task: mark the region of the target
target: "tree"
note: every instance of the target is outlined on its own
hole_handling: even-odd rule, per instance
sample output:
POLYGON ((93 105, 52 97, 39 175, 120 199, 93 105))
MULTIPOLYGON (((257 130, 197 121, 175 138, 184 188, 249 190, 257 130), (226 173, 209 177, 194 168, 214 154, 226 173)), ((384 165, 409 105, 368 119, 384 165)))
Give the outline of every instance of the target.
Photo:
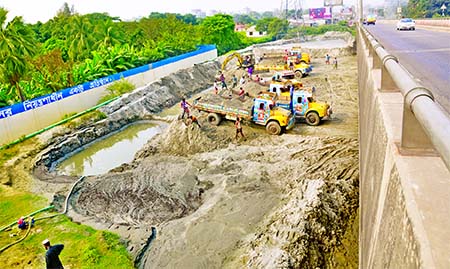
POLYGON ((431 18, 434 14, 438 14, 441 13, 440 7, 449 0, 410 0, 408 3, 407 7, 407 11, 406 13, 408 17, 417 18, 431 18))
POLYGON ((236 15, 234 15, 234 20, 236 23, 245 24, 254 24, 256 21, 257 20, 248 15, 244 14, 245 15, 239 14, 236 15))
POLYGON ((70 7, 69 6, 67 2, 64 2, 63 6, 57 11, 57 17, 69 17, 75 14, 74 6, 70 7))
POLYGON ((289 28, 289 23, 287 20, 274 17, 270 17, 272 18, 264 18, 258 21, 256 25, 256 30, 259 31, 266 32, 271 36, 276 38, 278 36, 282 36, 287 33, 287 32, 289 28))
POLYGON ((289 28, 289 22, 286 20, 285 19, 273 18, 273 20, 269 23, 267 31, 269 35, 276 38, 277 37, 284 36, 287 32, 289 28))
POLYGON ((241 44, 239 37, 234 31, 235 24, 232 16, 223 14, 217 14, 206 18, 201 22, 202 43, 207 44, 216 44, 219 54, 235 49, 241 44))
POLYGON ((88 18, 79 15, 75 15, 70 18, 69 23, 65 26, 64 30, 66 31, 66 45, 68 49, 69 60, 82 60, 88 58, 91 50, 96 41, 94 37, 95 33, 95 28, 92 24, 88 18))
POLYGON ((10 22, 6 24, 7 15, 8 11, 0 7, 0 76, 1 81, 6 82, 16 89, 19 96, 22 102, 26 100, 25 96, 19 84, 21 80, 26 74, 28 70, 28 61, 35 53, 36 44, 33 31, 23 23, 22 17, 16 17, 10 22))

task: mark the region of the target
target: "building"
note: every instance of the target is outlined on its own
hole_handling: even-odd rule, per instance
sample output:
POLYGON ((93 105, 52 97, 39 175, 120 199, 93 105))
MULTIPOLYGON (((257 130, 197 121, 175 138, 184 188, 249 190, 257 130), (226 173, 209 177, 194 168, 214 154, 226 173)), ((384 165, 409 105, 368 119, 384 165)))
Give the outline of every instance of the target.
POLYGON ((262 37, 267 35, 267 32, 258 31, 256 30, 256 26, 253 25, 246 29, 246 36, 249 37, 262 37))

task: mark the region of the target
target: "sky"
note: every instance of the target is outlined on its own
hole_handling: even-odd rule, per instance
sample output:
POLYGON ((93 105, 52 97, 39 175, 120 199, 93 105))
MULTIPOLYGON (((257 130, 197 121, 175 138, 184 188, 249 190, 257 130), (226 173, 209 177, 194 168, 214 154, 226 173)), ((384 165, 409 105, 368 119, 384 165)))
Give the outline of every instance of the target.
MULTIPOLYGON (((22 16, 25 22, 30 23, 34 23, 38 21, 45 22, 54 17, 57 11, 62 7, 65 2, 74 7, 76 12, 83 14, 98 12, 102 13, 105 12, 112 16, 117 16, 124 20, 130 20, 136 18, 148 16, 152 12, 166 12, 186 14, 191 13, 193 9, 201 9, 207 13, 211 10, 215 10, 225 12, 242 12, 247 8, 258 12, 269 11, 280 8, 283 1, 283 9, 287 0, 224 0, 219 1, 215 0, 119 0, 19 0, 0 0, 0 7, 8 9, 8 21, 17 16, 22 16)), ((288 0, 290 10, 295 8, 293 4, 301 2, 303 8, 317 8, 323 6, 323 0, 288 0)), ((344 5, 352 5, 356 3, 356 0, 344 0, 344 5)))

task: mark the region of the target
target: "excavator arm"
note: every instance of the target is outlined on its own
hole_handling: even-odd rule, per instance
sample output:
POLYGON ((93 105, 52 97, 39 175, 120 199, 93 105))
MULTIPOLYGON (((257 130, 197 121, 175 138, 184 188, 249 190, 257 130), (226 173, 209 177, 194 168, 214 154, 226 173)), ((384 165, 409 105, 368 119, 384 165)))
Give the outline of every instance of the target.
POLYGON ((237 52, 233 52, 228 55, 227 56, 223 62, 222 65, 221 69, 224 70, 229 61, 236 57, 239 63, 239 67, 242 67, 243 61, 242 56, 237 52))

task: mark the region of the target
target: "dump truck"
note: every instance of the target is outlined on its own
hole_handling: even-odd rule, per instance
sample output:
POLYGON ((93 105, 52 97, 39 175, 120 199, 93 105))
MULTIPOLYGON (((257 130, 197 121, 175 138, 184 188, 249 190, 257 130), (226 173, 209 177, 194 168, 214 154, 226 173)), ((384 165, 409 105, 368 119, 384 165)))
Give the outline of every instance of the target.
POLYGON ((271 65, 259 64, 255 64, 254 67, 254 71, 266 71, 264 72, 271 71, 284 71, 289 70, 293 72, 297 78, 305 77, 306 76, 312 71, 312 67, 311 66, 307 64, 302 62, 303 63, 295 64, 294 62, 292 66, 288 66, 287 64, 277 64, 271 65))
POLYGON ((289 52, 288 59, 292 61, 296 64, 304 63, 306 64, 310 64, 311 59, 309 54, 301 51, 301 47, 292 47, 289 52))
POLYGON ((221 97, 218 95, 210 95, 202 100, 202 97, 196 99, 193 103, 194 109, 208 113, 207 120, 210 124, 219 125, 222 119, 235 120, 239 117, 244 120, 251 122, 255 124, 265 126, 267 132, 272 135, 278 135, 284 132, 282 131, 290 130, 295 125, 295 118, 291 112, 285 108, 274 106, 277 98, 276 94, 267 92, 258 95, 249 102, 244 102, 234 98, 233 100, 221 97))
POLYGON ((303 88, 303 84, 296 80, 284 80, 282 81, 272 81, 269 87, 268 91, 277 95, 278 97, 276 100, 275 105, 289 110, 294 114, 295 118, 303 118, 309 126, 318 126, 324 117, 330 117, 332 113, 332 107, 327 103, 316 101, 314 97, 315 89, 313 87, 310 91, 303 88))

